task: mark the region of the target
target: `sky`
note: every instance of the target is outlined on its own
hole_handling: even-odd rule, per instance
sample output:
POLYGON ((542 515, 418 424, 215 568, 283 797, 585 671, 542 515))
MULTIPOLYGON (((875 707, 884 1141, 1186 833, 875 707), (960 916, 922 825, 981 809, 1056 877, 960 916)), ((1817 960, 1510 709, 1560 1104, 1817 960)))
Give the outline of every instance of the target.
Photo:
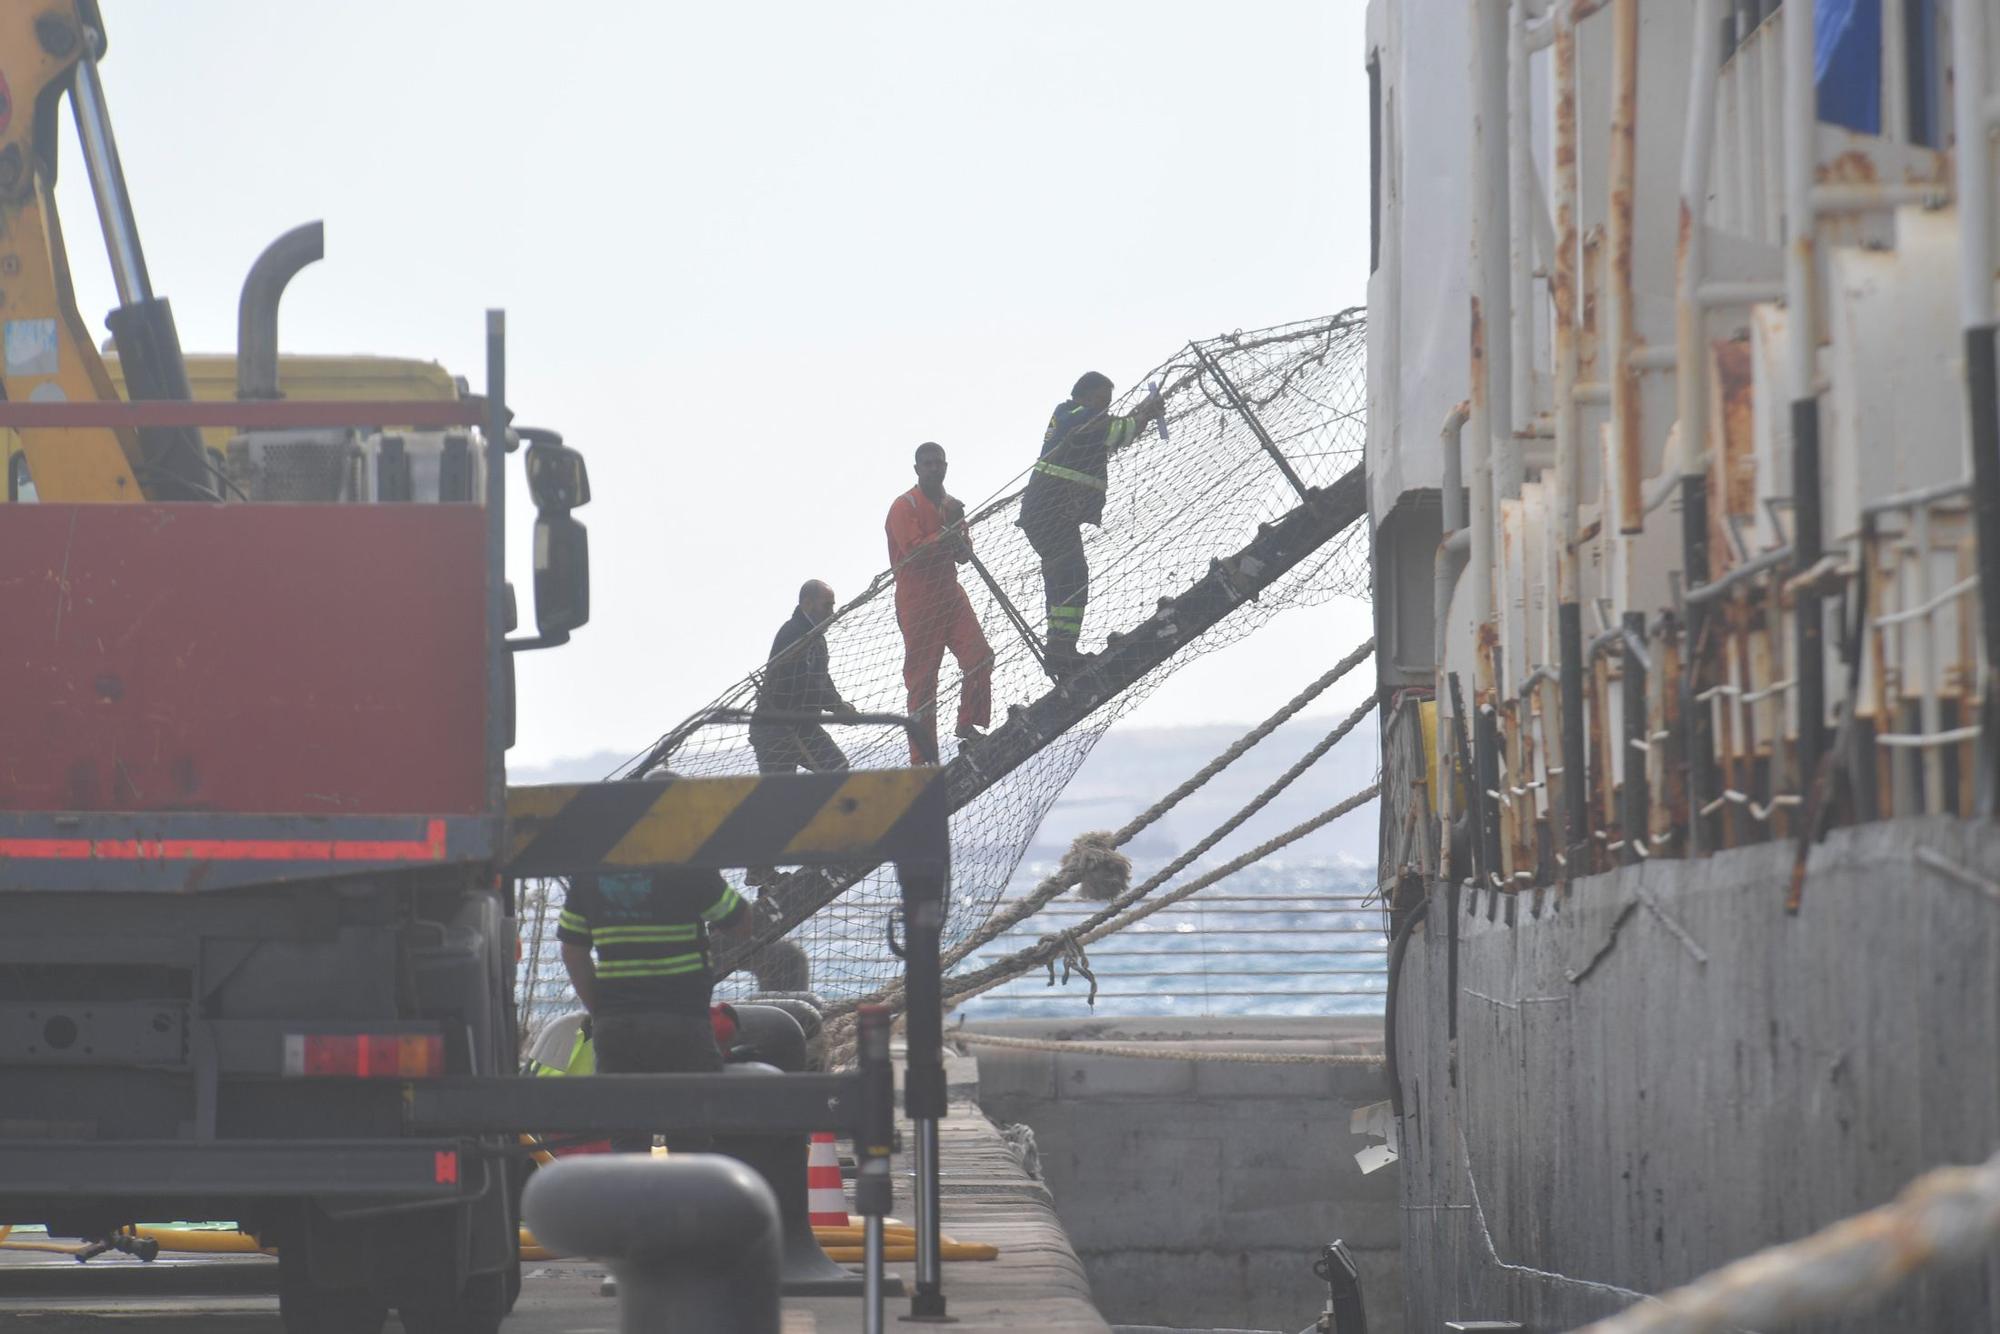
MULTIPOLYGON (((305 220, 325 220, 328 257, 292 282, 280 318, 283 351, 434 359, 481 385, 485 308, 508 310, 509 398, 521 423, 555 428, 589 460, 593 620, 564 649, 521 656, 517 764, 638 748, 758 663, 805 577, 825 578, 847 597, 886 563, 881 521, 920 440, 948 446, 955 495, 984 498, 1031 462, 1050 408, 1087 367, 1126 383, 1192 338, 1325 314, 1366 300, 1368 143, 1361 0, 1010 0, 1006 3, 551 4, 524 0, 346 0, 338 5, 232 0, 101 0, 110 46, 101 74, 155 288, 172 302, 187 351, 230 350, 242 273, 270 238, 305 220)), ((1289 614, 1174 678, 1127 725, 1254 721, 1368 633, 1366 609, 1351 603, 1289 614)), ((66 124, 58 195, 84 317, 95 326, 115 301, 71 125, 66 124)), ((511 569, 529 621, 526 506, 512 512, 511 569)), ((1322 697, 1317 712, 1344 712, 1366 685, 1322 697)))

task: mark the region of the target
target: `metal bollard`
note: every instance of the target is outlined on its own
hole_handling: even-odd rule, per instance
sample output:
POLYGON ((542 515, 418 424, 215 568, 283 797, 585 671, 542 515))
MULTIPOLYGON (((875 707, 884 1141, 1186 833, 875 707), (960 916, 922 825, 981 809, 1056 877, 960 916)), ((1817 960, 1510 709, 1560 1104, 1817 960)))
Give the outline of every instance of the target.
POLYGON ((805 1036, 807 1058, 805 1070, 822 1071, 827 1068, 827 1041, 824 1031, 824 1003, 811 992, 798 993, 754 993, 738 1004, 739 1013, 745 1005, 769 1006, 783 1010, 799 1024, 805 1036))
MULTIPOLYGON (((733 1136, 719 1133, 714 1140, 716 1150, 749 1164, 770 1186, 779 1205, 783 1255, 780 1281, 784 1294, 795 1296, 830 1296, 863 1295, 863 1276, 831 1260, 817 1242, 811 1227, 807 1179, 808 1137, 804 1135, 769 1136, 733 1136)), ((741 1077, 781 1073, 766 1065, 742 1063, 729 1067, 729 1074, 741 1077)))
POLYGON ((621 1154, 568 1158, 539 1169, 529 1181, 523 1199, 523 1215, 536 1237, 555 1250, 605 1261, 619 1282, 622 1334, 653 1334, 662 1329, 695 1329, 738 1334, 780 1334, 779 1268, 781 1249, 778 1205, 768 1185, 746 1165, 720 1155, 680 1154, 665 1158, 621 1154))
POLYGON ((802 1073, 810 1068, 807 1034, 798 1018, 785 1007, 747 1002, 734 1005, 737 1023, 734 1046, 750 1051, 750 1060, 765 1063, 784 1073, 802 1073))

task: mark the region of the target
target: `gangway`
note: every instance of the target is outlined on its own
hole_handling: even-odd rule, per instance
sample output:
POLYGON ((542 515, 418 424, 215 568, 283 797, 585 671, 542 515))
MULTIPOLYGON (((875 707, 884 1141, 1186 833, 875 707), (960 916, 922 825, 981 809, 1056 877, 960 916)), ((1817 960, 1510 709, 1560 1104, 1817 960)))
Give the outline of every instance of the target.
MULTIPOLYGON (((1180 667, 1259 628, 1282 610, 1340 596, 1369 596, 1362 447, 1365 406, 1364 313, 1354 309, 1334 316, 1192 342, 1135 382, 1126 410, 1156 382, 1167 406, 1167 431, 1146 431, 1111 454, 1104 524, 1084 531, 1091 573, 1082 668, 1051 684, 1035 637, 1044 617, 1040 561, 1018 526, 1020 478, 968 512, 967 527, 979 565, 961 566, 961 581, 990 643, 996 727, 969 747, 944 737, 942 770, 952 819, 954 876, 944 935, 951 946, 983 923, 1049 807, 1106 728, 1180 667)), ((753 939, 724 962, 757 973, 763 990, 774 976, 809 972, 809 989, 831 999, 870 994, 891 981, 898 895, 878 868, 860 858, 841 865, 756 875, 761 917, 753 939)), ((893 602, 894 571, 884 571, 821 627, 834 680, 858 714, 826 717, 856 772, 908 763, 903 737, 855 730, 883 714, 907 712, 903 638, 893 602)), ((754 670, 622 765, 615 777, 743 775, 756 767, 744 732, 762 675, 754 670)), ((558 1009, 562 982, 531 945, 525 1004, 558 1009)), ((935 707, 944 731, 963 684, 948 666, 935 707)), ((526 910, 552 900, 551 886, 528 886, 526 910)))
MULTIPOLYGON (((948 812, 959 812, 1109 702, 1141 682, 1187 646, 1356 523, 1366 512, 1365 475, 1357 465, 1328 487, 1309 489, 1289 514, 1264 526, 1243 548, 1212 562, 1209 572, 1179 595, 1165 600, 1147 621, 1113 638, 1081 671, 1059 682, 1027 706, 1018 708, 976 748, 960 750, 942 772, 948 812)), ((813 870, 790 874, 766 886, 765 893, 783 908, 763 918, 752 938, 723 954, 723 971, 736 967, 756 951, 787 934, 877 869, 874 865, 854 863, 830 875, 813 870)))

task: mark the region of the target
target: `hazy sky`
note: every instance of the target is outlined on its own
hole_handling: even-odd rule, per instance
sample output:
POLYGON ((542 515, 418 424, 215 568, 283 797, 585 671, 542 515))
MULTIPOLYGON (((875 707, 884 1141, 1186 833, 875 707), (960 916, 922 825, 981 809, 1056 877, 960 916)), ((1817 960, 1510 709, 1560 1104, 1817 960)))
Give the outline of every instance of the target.
MULTIPOLYGON (((1126 382, 1192 337, 1324 314, 1365 300, 1368 179, 1362 0, 763 4, 201 0, 102 0, 111 44, 103 79, 156 289, 172 300, 189 351, 231 348, 241 274, 268 240, 300 221, 325 219, 329 256, 293 283, 280 322, 284 350, 432 358, 481 385, 483 308, 509 310, 511 399, 521 422, 557 428, 590 459, 594 619, 567 648, 522 659, 519 761, 638 747, 759 661, 803 577, 827 578, 845 598, 886 563, 881 520, 921 439, 947 444, 955 494, 982 498, 1030 463, 1049 409, 1086 367, 1126 382)), ((1261 636, 1182 675, 1133 719, 1156 724, 1256 718, 1366 633, 1366 614, 1352 606, 1282 618, 1261 636)), ((70 125, 60 193, 84 315, 96 326, 114 301, 70 125)), ((526 621, 526 507, 511 536, 526 621)))

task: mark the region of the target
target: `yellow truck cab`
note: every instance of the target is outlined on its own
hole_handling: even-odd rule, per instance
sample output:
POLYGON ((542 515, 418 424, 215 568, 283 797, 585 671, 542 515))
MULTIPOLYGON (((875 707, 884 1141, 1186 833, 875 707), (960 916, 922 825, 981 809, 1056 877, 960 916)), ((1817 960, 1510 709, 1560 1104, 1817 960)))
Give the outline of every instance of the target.
MULTIPOLYGON (((450 401, 464 396, 464 383, 437 363, 394 357, 298 355, 280 358, 280 373, 287 397, 315 401, 450 401)), ((408 437, 375 437, 357 442, 351 458, 345 493, 328 499, 373 499, 374 489, 362 485, 377 476, 382 441, 403 440, 402 448, 418 459, 444 451, 443 433, 415 433, 408 437)), ((186 359, 188 378, 196 401, 229 401, 237 393, 237 359, 227 354, 191 354, 186 359)), ((0 446, 6 461, 6 501, 29 502, 38 499, 28 464, 15 431, 0 429, 0 446)), ((216 468, 242 489, 255 462, 240 451, 232 462, 230 448, 233 433, 227 429, 204 430, 202 439, 216 468)), ((117 355, 105 353, 105 365, 122 398, 127 391, 117 355)))

